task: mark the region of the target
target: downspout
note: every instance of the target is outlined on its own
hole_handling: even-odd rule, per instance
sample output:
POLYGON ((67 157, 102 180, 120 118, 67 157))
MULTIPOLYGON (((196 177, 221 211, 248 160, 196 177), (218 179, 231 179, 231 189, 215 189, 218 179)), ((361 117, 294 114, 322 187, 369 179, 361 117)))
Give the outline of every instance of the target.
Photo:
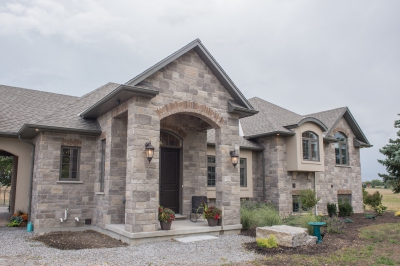
MULTIPOLYGON (((314 172, 314 190, 316 194, 317 199, 318 198, 317 195, 316 179, 316 172, 314 172)), ((315 216, 318 216, 318 202, 315 206, 315 216)))
POLYGON ((28 144, 32 146, 31 166, 30 173, 29 189, 28 204, 28 217, 30 223, 31 221, 31 212, 32 196, 33 178, 34 163, 35 149, 35 144, 26 140, 22 139, 20 135, 18 135, 19 140, 28 144))

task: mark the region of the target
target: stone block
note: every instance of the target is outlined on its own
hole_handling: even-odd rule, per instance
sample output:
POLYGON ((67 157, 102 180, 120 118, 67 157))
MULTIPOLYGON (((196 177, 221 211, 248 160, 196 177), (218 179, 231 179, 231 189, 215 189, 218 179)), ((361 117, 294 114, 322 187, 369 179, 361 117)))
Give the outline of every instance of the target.
POLYGON ((276 225, 278 226, 264 227, 258 227, 256 230, 256 239, 261 238, 267 238, 271 236, 271 235, 275 235, 279 246, 291 247, 295 247, 307 245, 315 245, 318 237, 308 235, 307 229, 303 228, 284 225, 276 225))

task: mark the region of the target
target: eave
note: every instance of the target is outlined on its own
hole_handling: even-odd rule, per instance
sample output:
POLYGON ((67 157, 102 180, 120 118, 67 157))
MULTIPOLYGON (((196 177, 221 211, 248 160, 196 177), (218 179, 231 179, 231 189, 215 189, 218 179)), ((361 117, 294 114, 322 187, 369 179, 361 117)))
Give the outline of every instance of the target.
POLYGON ((101 134, 101 131, 97 130, 90 130, 71 128, 57 127, 40 125, 32 124, 24 124, 21 128, 17 134, 17 136, 19 135, 24 139, 32 139, 42 132, 46 131, 47 132, 71 133, 84 135, 88 135, 97 136, 101 134))
POLYGON ((113 109, 119 105, 127 101, 131 98, 135 96, 145 97, 148 98, 152 98, 159 94, 159 91, 153 89, 147 88, 137 87, 139 86, 120 85, 120 86, 84 111, 78 115, 82 117, 82 118, 95 119, 113 109))

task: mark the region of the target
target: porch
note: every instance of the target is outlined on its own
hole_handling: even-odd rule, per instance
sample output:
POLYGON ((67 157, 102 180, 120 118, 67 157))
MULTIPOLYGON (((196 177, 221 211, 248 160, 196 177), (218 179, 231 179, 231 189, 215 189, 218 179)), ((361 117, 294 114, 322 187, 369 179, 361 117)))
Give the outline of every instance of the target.
POLYGON ((241 224, 210 227, 206 220, 200 219, 195 223, 189 220, 176 220, 172 222, 171 230, 161 230, 160 225, 157 231, 132 233, 125 230, 125 224, 106 224, 105 229, 101 232, 111 237, 118 239, 127 244, 132 245, 151 242, 157 242, 165 240, 170 240, 181 237, 208 235, 217 236, 222 235, 239 234, 242 227, 241 224))

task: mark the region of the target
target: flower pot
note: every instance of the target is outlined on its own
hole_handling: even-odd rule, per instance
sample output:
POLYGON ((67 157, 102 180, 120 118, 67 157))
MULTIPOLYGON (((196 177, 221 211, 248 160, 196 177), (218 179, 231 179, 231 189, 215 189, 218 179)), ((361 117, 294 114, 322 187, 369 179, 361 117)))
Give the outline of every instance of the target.
POLYGON ((172 222, 160 221, 161 230, 170 230, 172 222))
POLYGON ((218 219, 211 218, 207 218, 208 224, 210 226, 217 226, 218 222, 218 219))

